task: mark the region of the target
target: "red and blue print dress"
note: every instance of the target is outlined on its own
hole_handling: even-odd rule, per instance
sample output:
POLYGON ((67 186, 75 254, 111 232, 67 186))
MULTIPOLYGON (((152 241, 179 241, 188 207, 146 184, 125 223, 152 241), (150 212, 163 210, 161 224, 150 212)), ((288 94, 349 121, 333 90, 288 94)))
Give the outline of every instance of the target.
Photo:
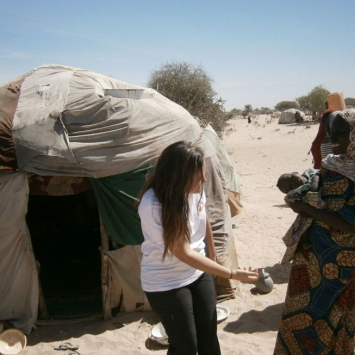
MULTIPOLYGON (((274 351, 274 355, 289 354, 326 355, 347 355, 354 354, 355 310, 355 235, 332 228, 321 222, 314 220, 308 231, 311 244, 311 248, 303 249, 300 245, 293 260, 285 304, 274 351)), ((337 211, 345 219, 355 225, 355 194, 353 181, 336 172, 322 168, 320 172, 322 184, 322 198, 326 203, 326 209, 330 211, 337 211)))

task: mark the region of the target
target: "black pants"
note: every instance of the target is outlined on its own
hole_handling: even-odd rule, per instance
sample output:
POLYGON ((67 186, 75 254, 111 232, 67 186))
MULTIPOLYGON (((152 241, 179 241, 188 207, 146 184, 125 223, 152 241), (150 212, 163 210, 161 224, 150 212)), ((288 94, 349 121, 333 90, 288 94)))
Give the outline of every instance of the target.
POLYGON ((220 355, 221 353, 217 336, 217 320, 215 290, 212 275, 208 274, 203 274, 198 280, 187 286, 180 288, 162 292, 145 292, 151 307, 157 314, 169 338, 169 348, 167 354, 172 355, 197 355, 220 355))

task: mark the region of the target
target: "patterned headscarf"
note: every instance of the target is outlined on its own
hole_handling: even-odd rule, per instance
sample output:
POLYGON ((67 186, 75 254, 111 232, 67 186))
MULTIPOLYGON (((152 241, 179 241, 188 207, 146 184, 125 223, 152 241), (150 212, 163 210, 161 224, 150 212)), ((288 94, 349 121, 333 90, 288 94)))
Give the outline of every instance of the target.
MULTIPOLYGON (((322 166, 330 170, 335 171, 347 177, 353 181, 355 181, 355 110, 346 110, 341 112, 337 111, 332 114, 341 115, 344 119, 350 126, 349 145, 347 149, 347 153, 338 155, 330 154, 322 161, 322 166)), ((335 116, 331 118, 330 124, 332 125, 334 121, 333 119, 335 116)))

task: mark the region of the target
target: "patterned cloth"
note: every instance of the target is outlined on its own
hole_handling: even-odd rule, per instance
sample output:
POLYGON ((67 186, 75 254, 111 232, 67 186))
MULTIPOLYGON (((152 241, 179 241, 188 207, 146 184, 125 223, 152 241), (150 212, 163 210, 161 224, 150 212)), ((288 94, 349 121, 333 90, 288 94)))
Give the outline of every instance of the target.
MULTIPOLYGON (((310 226, 313 219, 309 217, 298 214, 295 220, 283 238, 283 240, 287 248, 283 258, 281 264, 285 265, 289 264, 292 260, 295 252, 302 236, 305 238, 305 233, 310 226)), ((284 200, 287 205, 297 200, 301 200, 306 203, 307 203, 316 208, 324 208, 325 204, 323 200, 321 200, 321 188, 316 192, 309 191, 312 178, 320 171, 309 167, 301 175, 307 178, 307 183, 293 190, 290 190, 286 195, 284 200)))
MULTIPOLYGON (((283 238, 284 243, 287 247, 286 251, 281 262, 281 264, 287 265, 291 262, 293 258, 299 243, 302 236, 304 236, 310 226, 311 226, 313 219, 309 217, 298 214, 295 220, 283 238)), ((302 198, 303 202, 307 203, 314 207, 321 209, 325 208, 325 202, 321 199, 320 192, 307 192, 305 196, 302 195, 302 198)), ((295 194, 291 195, 291 199, 288 193, 285 197, 286 204, 288 204, 296 199, 295 194)))
MULTIPOLYGON (((296 251, 293 261, 285 304, 274 351, 274 355, 292 354, 323 355, 349 355, 354 353, 355 315, 355 235, 342 231, 334 229, 314 219, 308 231, 311 246, 306 250, 300 246, 296 251)), ((355 220, 355 186, 354 181, 336 172, 322 168, 320 172, 322 181, 322 198, 326 204, 326 209, 330 211, 338 211, 343 218, 354 224, 355 220)))

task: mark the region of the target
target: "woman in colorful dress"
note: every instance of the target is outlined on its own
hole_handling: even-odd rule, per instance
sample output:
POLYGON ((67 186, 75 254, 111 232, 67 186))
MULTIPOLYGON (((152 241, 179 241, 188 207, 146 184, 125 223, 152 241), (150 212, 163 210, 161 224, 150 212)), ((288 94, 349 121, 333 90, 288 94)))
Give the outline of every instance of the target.
POLYGON ((290 206, 295 213, 299 213, 312 217, 314 221, 308 231, 311 246, 306 249, 300 246, 296 252, 293 261, 283 313, 275 346, 274 355, 289 354, 295 355, 300 354, 349 355, 354 353, 355 314, 355 133, 355 113, 344 111, 337 114, 331 123, 331 142, 333 153, 327 156, 322 162, 322 167, 320 171, 320 182, 322 190, 322 198, 326 203, 326 210, 318 209, 300 201, 296 201, 290 206))

